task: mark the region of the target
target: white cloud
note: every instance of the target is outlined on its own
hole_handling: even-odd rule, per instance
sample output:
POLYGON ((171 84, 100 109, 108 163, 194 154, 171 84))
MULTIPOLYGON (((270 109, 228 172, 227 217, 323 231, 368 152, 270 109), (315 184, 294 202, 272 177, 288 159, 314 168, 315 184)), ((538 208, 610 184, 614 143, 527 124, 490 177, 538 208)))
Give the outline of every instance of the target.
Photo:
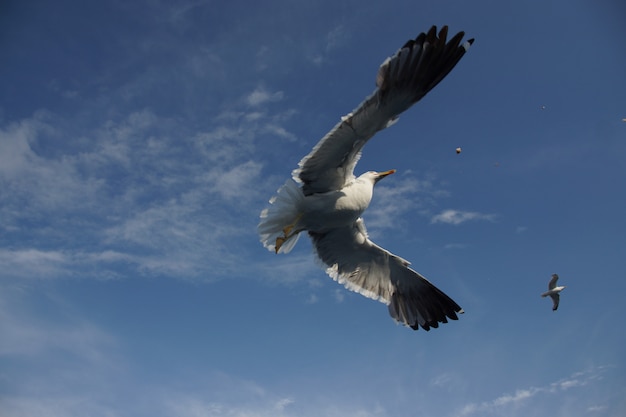
POLYGON ((117 384, 124 379, 124 360, 119 351, 119 342, 117 338, 96 324, 78 315, 57 295, 42 293, 38 287, 36 291, 26 286, 1 286, 0 294, 0 358, 18 366, 4 369, 1 378, 11 380, 11 390, 3 393, 2 404, 2 415, 8 417, 18 417, 35 415, 52 417, 88 415, 93 416, 114 416, 104 400, 114 380, 117 384))
POLYGON ((246 103, 250 106, 255 107, 270 102, 276 102, 282 100, 284 95, 282 91, 270 92, 265 88, 260 86, 246 96, 246 103))
POLYGON ((338 48, 347 43, 350 37, 350 32, 346 30, 344 26, 340 24, 336 26, 327 33, 326 38, 326 52, 328 52, 338 48))
POLYGON ((262 272, 265 277, 265 282, 273 284, 287 285, 287 286, 306 281, 308 285, 313 288, 317 288, 321 285, 319 279, 309 279, 312 277, 319 277, 326 278, 323 270, 316 263, 316 258, 310 254, 310 250, 302 249, 304 246, 309 244, 303 235, 303 240, 298 242, 298 246, 302 246, 299 251, 298 247, 287 256, 281 255, 275 255, 260 265, 256 265, 257 270, 262 272))
POLYGON ((605 367, 597 367, 589 370, 575 373, 569 377, 552 383, 548 385, 539 387, 531 387, 517 390, 512 394, 504 394, 492 400, 479 403, 469 403, 463 406, 454 416, 461 417, 477 414, 481 415, 490 414, 509 415, 509 411, 526 403, 530 399, 539 395, 556 395, 574 388, 584 386, 597 379, 605 367))
POLYGON ((318 296, 315 294, 310 294, 306 301, 306 304, 316 304, 319 300, 318 296))
POLYGON ((390 176, 387 183, 380 182, 375 188, 373 200, 370 206, 364 215, 368 229, 401 228, 405 223, 404 216, 411 212, 427 212, 427 207, 434 204, 435 200, 446 196, 449 194, 431 179, 418 179, 412 176, 407 175, 397 178, 390 176))
POLYGON ((338 288, 340 289, 336 289, 333 291, 333 295, 336 302, 340 303, 344 301, 345 300, 346 292, 347 290, 343 288, 338 288))
POLYGON ((4 271, 4 276, 23 279, 49 279, 63 277, 69 278, 82 277, 89 275, 102 279, 115 278, 116 274, 108 270, 111 266, 121 263, 138 265, 147 262, 128 254, 110 250, 105 250, 101 252, 87 252, 72 249, 56 250, 43 250, 36 248, 29 247, 18 249, 0 249, 0 263, 4 271))
POLYGON ((194 1, 183 2, 180 4, 175 4, 170 6, 169 17, 173 23, 184 21, 191 12, 195 10, 204 6, 210 5, 210 1, 206 0, 192 0, 194 1))
POLYGON ((0 192, 1 213, 3 214, 1 224, 6 226, 12 219, 26 215, 36 208, 73 210, 78 207, 89 207, 93 201, 93 196, 102 188, 102 181, 82 175, 72 158, 56 154, 62 145, 55 146, 52 157, 42 156, 50 144, 48 142, 59 137, 60 133, 52 127, 52 116, 44 112, 39 112, 31 118, 0 128, 0 184, 3 188, 0 192), (42 137, 50 138, 46 143, 40 143, 42 137))
POLYGON ((457 243, 450 243, 444 245, 444 249, 462 249, 467 248, 468 245, 467 244, 457 243))
POLYGON ((274 408, 279 411, 281 411, 285 409, 289 405, 294 403, 294 400, 290 398, 283 398, 276 401, 274 408))
POLYGON ((309 47, 310 49, 307 54, 308 60, 318 67, 329 61, 332 56, 333 51, 339 50, 349 43, 351 36, 351 32, 346 28, 345 24, 339 24, 329 29, 324 39, 326 43, 320 44, 313 42, 309 47))
POLYGON ((449 385, 454 382, 457 377, 453 374, 449 372, 445 372, 438 375, 431 379, 430 384, 434 386, 440 387, 444 387, 449 385))
POLYGON ((0 263, 5 271, 20 271, 22 276, 44 276, 48 274, 52 271, 57 271, 63 267, 67 262, 67 255, 60 251, 53 250, 47 251, 31 248, 16 250, 0 249, 0 263))
POLYGON ((607 408, 607 406, 605 405, 594 405, 587 408, 587 412, 592 413, 597 413, 605 411, 607 408))
POLYGON ((206 400, 198 396, 182 396, 170 400, 164 415, 169 416, 210 417, 308 417, 318 416, 339 417, 383 417, 388 415, 382 407, 378 406, 371 408, 367 408, 357 404, 340 405, 329 403, 320 404, 315 406, 310 404, 300 406, 292 397, 284 397, 273 400, 268 398, 272 395, 267 393, 256 398, 242 398, 236 403, 206 400))
POLYGON ((277 136, 286 139, 290 141, 294 141, 298 138, 294 134, 288 131, 283 127, 273 123, 269 123, 264 126, 264 129, 268 134, 277 136))
POLYGON ((456 225, 469 221, 480 220, 484 220, 494 222, 497 216, 493 214, 484 214, 476 212, 472 212, 449 209, 436 215, 431 218, 431 223, 444 223, 456 225))
POLYGON ((112 411, 109 407, 96 403, 95 399, 87 395, 75 394, 70 394, 60 397, 57 395, 42 395, 5 397, 2 401, 2 407, 3 417, 28 417, 32 416, 47 417, 79 417, 83 416, 98 417, 108 417, 121 416, 121 410, 112 411))
MULTIPOLYGON (((0 252, 0 266, 13 277, 47 278, 76 276, 105 278, 118 277, 121 263, 140 273, 202 278, 220 276, 240 268, 241 240, 254 241, 257 212, 266 198, 266 183, 260 181, 263 162, 259 157, 258 142, 266 137, 292 140, 296 137, 286 129, 285 122, 295 113, 291 110, 272 112, 256 108, 254 112, 244 111, 245 103, 239 102, 226 108, 200 130, 190 129, 176 120, 161 117, 147 109, 136 111, 118 120, 106 119, 88 128, 72 130, 72 121, 47 112, 38 112, 32 117, 0 127, 0 230, 7 241, 16 243, 0 252)), ((258 88, 248 95, 256 105, 282 98, 282 94, 258 88)))
POLYGON ((262 168, 262 164, 258 162, 250 160, 245 162, 226 171, 217 170, 213 170, 209 176, 210 182, 213 186, 212 189, 228 200, 233 200, 240 204, 250 201, 258 189, 258 184, 261 178, 260 172, 262 168))

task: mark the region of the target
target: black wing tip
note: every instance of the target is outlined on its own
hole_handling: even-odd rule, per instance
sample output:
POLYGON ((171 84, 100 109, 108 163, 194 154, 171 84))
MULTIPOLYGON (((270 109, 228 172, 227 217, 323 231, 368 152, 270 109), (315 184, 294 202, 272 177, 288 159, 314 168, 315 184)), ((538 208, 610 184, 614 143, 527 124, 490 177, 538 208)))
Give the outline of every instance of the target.
MULTIPOLYGON (((423 38, 432 44, 435 41, 439 41, 439 43, 446 43, 446 39, 448 35, 448 31, 449 29, 448 25, 443 25, 437 33, 437 25, 433 25, 428 31, 422 32, 414 39, 407 41, 407 44, 414 43, 418 43, 423 38)), ((465 31, 458 31, 451 39, 450 37, 449 43, 459 42, 465 35, 465 31)), ((471 45, 474 43, 475 39, 473 37, 465 42, 471 45)))
POLYGON ((438 44, 442 46, 446 44, 459 46, 460 45, 467 51, 475 41, 474 37, 467 40, 461 45, 461 41, 465 35, 465 31, 460 31, 453 36, 450 40, 446 42, 448 34, 448 26, 446 25, 442 26, 441 30, 437 34, 437 26, 433 25, 428 31, 419 33, 414 39, 408 39, 400 49, 411 48, 415 45, 421 45, 426 42, 432 44, 438 44))
POLYGON ((474 38, 464 41, 465 32, 459 32, 447 41, 448 27, 444 25, 438 33, 437 26, 433 26, 426 32, 421 32, 416 38, 408 40, 400 50, 382 64, 377 75, 376 82, 380 96, 384 98, 388 93, 392 98, 394 95, 388 92, 394 90, 408 96, 411 105, 418 101, 438 84, 457 64, 474 43, 474 38))
POLYGON ((432 320, 422 324, 414 323, 407 326, 416 331, 420 329, 420 327, 426 331, 430 331, 431 328, 438 328, 440 323, 444 324, 449 322, 447 319, 454 320, 458 320, 458 316, 455 314, 462 314, 464 313, 463 309, 458 310, 458 311, 447 314, 447 318, 445 317, 439 320, 432 320))
POLYGON ((416 331, 421 328, 428 332, 432 328, 438 328, 440 324, 448 323, 448 319, 457 321, 459 319, 458 314, 464 314, 464 310, 459 306, 454 301, 434 287, 437 292, 441 294, 444 298, 429 306, 423 304, 419 307, 415 305, 411 306, 405 304, 404 307, 397 308, 392 306, 402 303, 404 297, 400 296, 401 300, 397 298, 397 293, 393 295, 389 308, 390 314, 394 320, 416 331), (406 314, 408 310, 419 310, 418 314, 406 314))

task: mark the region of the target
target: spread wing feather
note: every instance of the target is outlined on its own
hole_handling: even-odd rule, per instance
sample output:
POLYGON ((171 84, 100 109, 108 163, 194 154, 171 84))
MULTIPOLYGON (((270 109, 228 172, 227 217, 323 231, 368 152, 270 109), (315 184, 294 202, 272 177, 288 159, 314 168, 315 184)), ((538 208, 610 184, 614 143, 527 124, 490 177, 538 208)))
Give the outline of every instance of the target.
POLYGON ((548 289, 551 290, 555 288, 559 277, 558 276, 557 274, 553 274, 551 279, 549 282, 548 289))
POLYGON ((305 195, 340 189, 354 178, 353 171, 365 143, 378 132, 394 123, 399 115, 418 101, 441 81, 450 72, 473 43, 473 38, 460 45, 464 33, 460 32, 446 43, 447 29, 445 25, 437 35, 437 29, 434 25, 427 33, 421 33, 414 39, 410 40, 395 54, 384 62, 379 69, 374 92, 351 113, 344 117, 326 136, 322 138, 309 154, 300 161, 299 166, 293 173, 293 178, 301 183, 305 195))
POLYGON ((552 298, 553 302, 553 306, 552 310, 555 311, 558 309, 560 299, 560 295, 557 293, 555 294, 551 294, 550 297, 552 298))
POLYGON ((415 329, 421 327, 426 330, 438 327, 438 323, 446 323, 448 318, 456 321, 458 313, 464 312, 455 302, 421 275, 408 267, 409 262, 380 247, 369 240, 362 220, 358 219, 356 223, 351 227, 333 229, 326 233, 310 233, 318 257, 327 267, 327 272, 331 277, 351 290, 388 304, 390 314, 395 320, 415 329))

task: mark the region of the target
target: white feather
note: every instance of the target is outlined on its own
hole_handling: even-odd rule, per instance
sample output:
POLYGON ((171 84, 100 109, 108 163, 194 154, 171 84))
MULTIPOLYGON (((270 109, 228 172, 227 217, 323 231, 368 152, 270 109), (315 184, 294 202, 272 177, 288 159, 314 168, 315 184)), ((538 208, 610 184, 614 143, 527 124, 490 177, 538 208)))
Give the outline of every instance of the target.
MULTIPOLYGON (((258 226, 258 230, 262 244, 270 251, 275 251, 275 244, 278 237, 283 235, 283 229, 287 226, 292 225, 297 221, 304 196, 300 188, 295 181, 289 179, 285 183, 270 200, 270 206, 262 211, 260 216, 261 220, 258 226)), ((283 243, 278 253, 288 253, 294 247, 300 234, 296 233, 283 243)))

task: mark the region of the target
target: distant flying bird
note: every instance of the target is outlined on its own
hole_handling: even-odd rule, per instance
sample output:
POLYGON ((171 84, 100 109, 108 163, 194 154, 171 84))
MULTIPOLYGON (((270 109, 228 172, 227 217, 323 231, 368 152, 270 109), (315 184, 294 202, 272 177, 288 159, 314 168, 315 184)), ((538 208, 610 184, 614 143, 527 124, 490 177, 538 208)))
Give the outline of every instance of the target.
POLYGON ((547 292, 541 294, 542 297, 550 296, 553 301, 553 306, 552 310, 555 311, 558 309, 560 298, 559 294, 562 290, 566 288, 566 286, 556 286, 557 281, 559 277, 557 274, 552 274, 552 277, 549 283, 547 292))
POLYGON ((456 153, 459 154, 460 154, 462 150, 461 147, 457 147, 456 149, 456 153))
POLYGON ((446 43, 447 29, 445 25, 438 34, 434 25, 430 30, 409 41, 379 67, 374 92, 352 112, 345 116, 300 162, 292 176, 271 200, 269 208, 262 211, 258 229, 263 246, 277 253, 287 253, 294 247, 301 231, 307 231, 313 243, 318 257, 327 267, 326 272, 334 279, 348 288, 370 298, 387 303, 390 315, 396 320, 416 330, 421 326, 425 331, 447 322, 447 318, 457 320, 457 313, 463 313, 461 307, 417 272, 409 268, 409 262, 378 246, 369 239, 361 216, 371 202, 374 185, 396 170, 380 172, 369 171, 356 178, 353 173, 363 147, 377 132, 393 124, 400 114, 417 102, 441 81, 453 68, 473 43, 473 39, 461 43, 464 33, 460 32, 446 43))

